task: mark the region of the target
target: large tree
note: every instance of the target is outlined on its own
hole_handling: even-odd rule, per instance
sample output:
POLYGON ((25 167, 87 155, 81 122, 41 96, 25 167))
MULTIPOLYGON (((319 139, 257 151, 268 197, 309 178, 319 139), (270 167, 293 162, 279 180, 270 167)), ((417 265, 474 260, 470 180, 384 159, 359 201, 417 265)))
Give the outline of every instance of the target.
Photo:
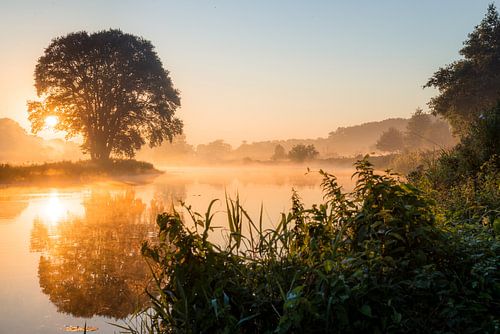
POLYGON ((67 132, 67 139, 79 135, 83 138, 82 148, 94 160, 107 160, 111 155, 133 157, 136 151, 147 142, 151 147, 156 146, 182 132, 182 122, 173 115, 180 104, 179 92, 174 88, 168 71, 163 68, 162 64, 151 43, 145 39, 124 33, 119 30, 108 30, 95 33, 79 32, 56 38, 52 41, 38 61, 35 72, 35 87, 41 100, 28 102, 29 118, 32 124, 32 131, 36 133, 42 129, 48 116, 57 116, 59 121, 54 128, 67 132))
POLYGON ((439 114, 449 120, 456 133, 462 136, 467 133, 469 127, 484 111, 492 108, 500 98, 500 18, 495 6, 491 4, 488 9, 485 17, 469 36, 460 52, 463 58, 439 69, 429 80, 424 87, 436 87, 440 94, 430 100, 429 105, 434 114, 439 114))

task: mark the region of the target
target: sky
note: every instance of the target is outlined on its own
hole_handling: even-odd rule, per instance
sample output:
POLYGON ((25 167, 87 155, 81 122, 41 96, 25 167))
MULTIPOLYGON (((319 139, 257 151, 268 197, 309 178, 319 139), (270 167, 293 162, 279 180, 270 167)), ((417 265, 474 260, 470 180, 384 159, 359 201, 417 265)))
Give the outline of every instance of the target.
MULTIPOLYGON (((176 114, 184 123, 188 143, 197 144, 223 139, 235 146, 245 140, 249 142, 276 139, 325 137, 338 127, 397 117, 410 117, 417 107, 427 110, 427 101, 438 92, 421 88, 437 69, 459 58, 458 52, 467 36, 482 19, 491 0, 412 0, 304 1, 282 0, 199 0, 157 1, 40 0, 26 1, 0 0, 0 117, 13 118, 29 131, 26 101, 36 99, 33 74, 37 60, 53 38, 82 30, 90 32, 114 28, 145 38, 152 42, 165 68, 170 72, 174 85, 181 93, 181 107, 176 114)), ((42 135, 48 138, 55 136, 46 130, 42 135)), ((493 1, 498 9, 500 1, 493 1)))

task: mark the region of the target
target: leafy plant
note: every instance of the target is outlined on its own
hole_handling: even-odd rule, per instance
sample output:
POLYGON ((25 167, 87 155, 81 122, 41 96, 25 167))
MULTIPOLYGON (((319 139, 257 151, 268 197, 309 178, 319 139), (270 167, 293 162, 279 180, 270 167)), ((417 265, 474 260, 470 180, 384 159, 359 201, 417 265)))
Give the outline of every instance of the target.
POLYGON ((497 332, 500 328, 499 310, 500 280, 498 265, 500 258, 498 239, 487 230, 476 231, 481 238, 472 237, 461 229, 452 229, 441 224, 434 211, 434 204, 425 193, 391 174, 378 175, 366 159, 356 163, 357 185, 352 193, 344 193, 333 175, 322 171, 324 202, 306 209, 297 193, 293 193, 291 211, 283 214, 277 228, 264 230, 261 213, 258 221, 252 220, 237 199, 226 198, 228 230, 224 232, 226 242, 222 245, 209 242, 209 236, 213 231, 213 201, 203 215, 186 208, 193 223, 187 224, 178 212, 158 216, 159 240, 158 244, 144 244, 142 251, 150 263, 156 288, 148 291, 153 306, 142 314, 139 327, 127 326, 129 332, 168 333, 236 333, 287 333, 291 332, 344 333, 375 332, 383 333, 420 332, 497 332))

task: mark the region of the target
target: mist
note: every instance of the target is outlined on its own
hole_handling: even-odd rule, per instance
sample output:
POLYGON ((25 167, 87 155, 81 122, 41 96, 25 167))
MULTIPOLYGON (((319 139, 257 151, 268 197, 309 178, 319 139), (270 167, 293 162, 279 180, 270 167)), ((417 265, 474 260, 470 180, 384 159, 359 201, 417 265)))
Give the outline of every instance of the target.
POLYGON ((78 160, 83 158, 78 144, 58 139, 46 140, 40 137, 28 134, 26 130, 21 127, 18 123, 11 119, 7 118, 0 118, 0 163, 20 164, 33 163, 38 163, 65 160, 78 160))

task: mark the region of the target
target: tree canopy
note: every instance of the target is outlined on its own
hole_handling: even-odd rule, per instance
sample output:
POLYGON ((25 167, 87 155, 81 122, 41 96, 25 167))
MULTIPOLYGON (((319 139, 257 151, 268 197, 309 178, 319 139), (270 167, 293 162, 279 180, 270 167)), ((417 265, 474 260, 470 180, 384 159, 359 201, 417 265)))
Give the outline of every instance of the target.
POLYGON ((404 133, 404 146, 410 150, 421 149, 432 149, 450 147, 457 143, 455 139, 450 131, 449 123, 439 117, 435 117, 428 113, 424 113, 422 109, 418 108, 409 120, 404 133))
POLYGON ((48 116, 57 116, 59 121, 54 128, 67 132, 67 139, 80 135, 83 139, 82 149, 94 160, 107 160, 111 155, 133 157, 136 151, 147 142, 151 147, 159 145, 165 140, 171 140, 176 135, 182 133, 182 122, 173 115, 180 104, 179 92, 174 88, 168 72, 163 66, 151 43, 145 39, 124 33, 119 30, 107 30, 90 34, 84 31, 69 34, 62 37, 55 38, 45 50, 43 56, 39 58, 35 71, 35 88, 41 101, 28 101, 29 118, 32 124, 32 131, 36 133, 42 129, 48 116))
POLYGON ((401 150, 404 148, 404 137, 402 132, 392 127, 387 130, 387 131, 383 132, 376 144, 376 148, 382 151, 393 152, 401 150))
POLYGON ((286 159, 287 154, 283 146, 279 144, 275 146, 274 153, 271 158, 271 159, 276 161, 278 160, 282 160, 286 159))
POLYGON ((314 145, 310 144, 310 145, 299 144, 292 147, 288 154, 289 158, 293 161, 298 162, 303 162, 305 161, 314 159, 315 157, 319 155, 319 153, 316 149, 314 145))
POLYGON ((439 95, 430 100, 429 105, 434 114, 439 114, 449 120, 456 133, 462 136, 467 133, 468 127, 480 116, 483 111, 490 109, 496 105, 496 101, 500 98, 500 18, 495 6, 491 4, 488 8, 486 15, 481 22, 468 37, 460 51, 463 58, 439 69, 428 81, 424 87, 433 87, 438 89, 439 95))

